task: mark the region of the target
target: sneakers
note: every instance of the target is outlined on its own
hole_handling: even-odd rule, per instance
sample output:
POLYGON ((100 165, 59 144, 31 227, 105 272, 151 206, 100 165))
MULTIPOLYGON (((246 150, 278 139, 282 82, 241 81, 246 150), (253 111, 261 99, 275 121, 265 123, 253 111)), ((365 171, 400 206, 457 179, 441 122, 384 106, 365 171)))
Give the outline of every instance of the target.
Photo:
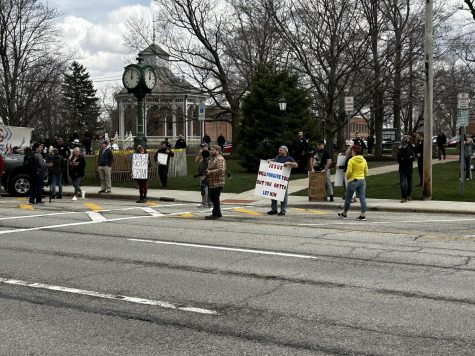
POLYGON ((144 199, 143 198, 139 198, 136 202, 137 203, 144 203, 144 199))
POLYGON ((75 201, 77 200, 76 194, 75 196, 74 194, 72 200, 75 201))
POLYGON ((111 192, 111 190, 106 190, 105 193, 110 194, 111 192))
POLYGON ((283 216, 287 213, 285 211, 281 211, 277 214, 280 216, 283 216))
POLYGON ((101 189, 101 190, 98 191, 99 194, 107 192, 106 191, 101 189))
POLYGON ((366 221, 366 217, 361 215, 355 220, 360 221, 366 221))
POLYGON ((408 196, 407 199, 407 201, 412 201, 412 197, 410 196, 408 196))
POLYGON ((269 215, 274 215, 278 214, 277 210, 271 210, 266 213, 269 215))
POLYGON ((343 212, 339 213, 338 212, 338 216, 343 219, 347 219, 347 214, 346 214, 343 212))
POLYGON ((81 198, 84 199, 85 199, 86 192, 83 190, 81 193, 81 198))
POLYGON ((402 200, 399 202, 404 203, 408 200, 407 199, 403 199, 405 198, 401 199, 402 200))

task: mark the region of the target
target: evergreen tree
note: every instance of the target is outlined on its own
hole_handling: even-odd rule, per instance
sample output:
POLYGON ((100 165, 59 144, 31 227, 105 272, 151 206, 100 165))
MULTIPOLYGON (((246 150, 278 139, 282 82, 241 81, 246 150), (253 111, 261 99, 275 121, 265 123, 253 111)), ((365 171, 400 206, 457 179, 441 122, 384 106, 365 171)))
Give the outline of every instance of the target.
POLYGON ((318 135, 317 123, 310 110, 312 101, 307 90, 299 87, 298 76, 285 70, 277 73, 266 65, 254 74, 249 94, 243 100, 242 112, 243 116, 240 131, 240 140, 241 146, 239 152, 241 159, 241 165, 251 171, 257 170, 261 159, 267 159, 275 157, 279 146, 287 145, 290 149, 298 131, 303 131, 306 137, 313 139, 318 135), (286 113, 281 113, 279 107, 279 100, 283 96, 287 102, 286 113))
POLYGON ((74 61, 68 69, 68 73, 64 74, 64 82, 62 86, 62 99, 64 108, 63 115, 63 130, 62 134, 69 138, 74 131, 80 133, 87 131, 93 133, 101 130, 101 124, 99 120, 100 110, 96 93, 89 75, 84 66, 74 61))

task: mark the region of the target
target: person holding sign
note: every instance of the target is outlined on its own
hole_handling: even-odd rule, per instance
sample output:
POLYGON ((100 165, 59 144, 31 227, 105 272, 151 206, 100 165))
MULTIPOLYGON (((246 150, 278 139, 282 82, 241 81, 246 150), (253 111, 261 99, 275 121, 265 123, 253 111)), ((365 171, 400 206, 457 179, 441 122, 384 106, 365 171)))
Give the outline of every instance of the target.
POLYGON ((169 158, 174 156, 174 154, 168 146, 166 141, 161 141, 161 148, 157 150, 155 157, 155 161, 157 162, 158 166, 159 175, 162 186, 166 190, 168 181, 168 170, 169 158))
POLYGON ((330 196, 329 201, 332 202, 334 201, 333 192, 333 188, 331 179, 330 168, 332 161, 332 157, 329 151, 325 150, 325 142, 321 139, 317 144, 318 150, 314 156, 311 161, 312 172, 324 172, 326 175, 326 188, 327 196, 330 196))
MULTIPOLYGON (((293 157, 289 155, 287 146, 281 146, 278 150, 278 155, 273 159, 268 161, 273 162, 282 163, 285 167, 298 168, 298 164, 293 157)), ((279 213, 277 210, 277 200, 271 198, 271 210, 266 213, 269 215, 276 215, 282 216, 286 214, 286 212, 288 201, 288 190, 286 190, 284 198, 281 202, 281 210, 279 213)))
POLYGON ((133 155, 132 166, 133 167, 132 172, 133 178, 137 181, 139 188, 139 198, 135 203, 143 203, 147 201, 147 197, 148 185, 147 187, 148 178, 149 158, 147 153, 145 147, 139 145, 135 154, 133 155))

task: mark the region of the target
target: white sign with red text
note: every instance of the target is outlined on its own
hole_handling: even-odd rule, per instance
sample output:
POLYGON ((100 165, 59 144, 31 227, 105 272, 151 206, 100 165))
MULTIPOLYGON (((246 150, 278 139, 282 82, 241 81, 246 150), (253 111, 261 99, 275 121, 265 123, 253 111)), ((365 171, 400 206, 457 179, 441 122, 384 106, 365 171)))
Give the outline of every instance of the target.
POLYGON ((0 150, 8 154, 12 153, 14 147, 23 148, 30 145, 30 141, 32 137, 33 129, 34 128, 9 126, 0 125, 0 150))
POLYGON ((291 167, 285 167, 284 164, 275 162, 269 162, 265 160, 261 160, 257 178, 255 190, 254 194, 261 197, 283 201, 285 196, 291 171, 291 167))

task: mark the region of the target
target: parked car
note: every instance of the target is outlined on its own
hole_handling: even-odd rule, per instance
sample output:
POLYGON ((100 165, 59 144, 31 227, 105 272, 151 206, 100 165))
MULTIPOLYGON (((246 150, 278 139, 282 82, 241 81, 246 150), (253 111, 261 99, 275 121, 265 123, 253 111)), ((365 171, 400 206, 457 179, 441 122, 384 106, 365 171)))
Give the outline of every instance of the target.
POLYGON ((460 144, 460 138, 459 136, 455 136, 447 140, 447 147, 455 147, 460 144))
MULTIPOLYGON (((30 189, 30 177, 23 166, 24 154, 7 154, 0 150, 0 154, 4 157, 4 173, 1 179, 2 185, 7 192, 11 195, 16 196, 28 196, 30 189)), ((47 177, 45 177, 45 185, 48 185, 47 177)))

